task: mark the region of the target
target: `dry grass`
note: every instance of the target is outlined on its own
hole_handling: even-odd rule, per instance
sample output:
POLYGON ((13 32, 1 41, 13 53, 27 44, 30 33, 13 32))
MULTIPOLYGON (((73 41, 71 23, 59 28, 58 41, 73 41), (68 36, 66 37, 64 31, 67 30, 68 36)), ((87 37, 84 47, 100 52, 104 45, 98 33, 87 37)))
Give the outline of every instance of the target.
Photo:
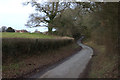
POLYGON ((117 63, 118 59, 118 55, 115 55, 111 58, 110 59, 107 55, 109 55, 109 54, 108 52, 106 56, 105 50, 106 50, 106 49, 104 45, 98 45, 92 42, 86 42, 88 43, 84 43, 86 44, 92 47, 93 47, 94 51, 94 52, 96 56, 95 56, 91 59, 91 63, 89 67, 90 67, 90 69, 88 73, 88 77, 91 78, 117 78, 118 76, 118 61, 117 63))

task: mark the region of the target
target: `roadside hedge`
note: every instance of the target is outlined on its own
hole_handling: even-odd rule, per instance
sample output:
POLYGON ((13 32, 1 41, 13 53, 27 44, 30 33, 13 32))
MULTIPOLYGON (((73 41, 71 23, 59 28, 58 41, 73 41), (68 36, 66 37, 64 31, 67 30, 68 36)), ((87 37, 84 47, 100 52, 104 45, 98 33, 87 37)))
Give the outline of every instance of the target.
POLYGON ((29 55, 36 54, 38 52, 44 52, 57 49, 59 48, 70 44, 73 43, 73 39, 37 39, 23 38, 2 38, 2 52, 3 58, 9 56, 15 57, 20 56, 25 54, 29 55))

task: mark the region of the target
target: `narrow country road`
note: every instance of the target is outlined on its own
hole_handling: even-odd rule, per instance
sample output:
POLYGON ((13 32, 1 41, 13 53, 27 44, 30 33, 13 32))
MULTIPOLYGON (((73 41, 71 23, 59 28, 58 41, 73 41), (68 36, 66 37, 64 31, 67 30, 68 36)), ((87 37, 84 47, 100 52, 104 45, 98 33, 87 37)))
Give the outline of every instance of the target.
POLYGON ((80 40, 77 42, 82 48, 82 50, 77 53, 69 59, 65 61, 59 65, 54 68, 47 71, 43 74, 39 76, 38 75, 40 74, 37 74, 37 77, 35 77, 35 75, 31 77, 33 78, 79 78, 80 75, 86 67, 87 64, 91 58, 92 54, 93 56, 93 52, 92 48, 89 47, 81 43, 80 40))

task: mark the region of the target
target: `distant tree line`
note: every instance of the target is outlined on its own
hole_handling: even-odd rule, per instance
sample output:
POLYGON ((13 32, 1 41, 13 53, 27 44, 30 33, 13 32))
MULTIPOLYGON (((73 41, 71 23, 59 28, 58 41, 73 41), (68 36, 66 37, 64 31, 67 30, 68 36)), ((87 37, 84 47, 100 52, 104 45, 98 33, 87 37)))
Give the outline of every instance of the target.
POLYGON ((2 26, 0 29, 0 32, 15 32, 15 31, 12 27, 8 27, 8 29, 6 26, 2 26))

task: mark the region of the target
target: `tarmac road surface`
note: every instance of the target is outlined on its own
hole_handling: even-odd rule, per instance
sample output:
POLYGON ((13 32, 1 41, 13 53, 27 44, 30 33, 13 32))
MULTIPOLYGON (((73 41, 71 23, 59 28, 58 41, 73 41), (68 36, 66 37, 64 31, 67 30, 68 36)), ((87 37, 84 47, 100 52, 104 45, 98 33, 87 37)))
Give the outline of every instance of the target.
POLYGON ((77 53, 70 58, 59 65, 55 67, 54 68, 47 71, 43 74, 39 76, 38 75, 40 74, 35 74, 38 76, 36 77, 34 76, 36 75, 32 76, 32 78, 79 78, 80 75, 86 67, 86 66, 91 58, 93 54, 93 52, 92 48, 89 47, 81 43, 80 39, 77 43, 82 47, 82 50, 77 53))

